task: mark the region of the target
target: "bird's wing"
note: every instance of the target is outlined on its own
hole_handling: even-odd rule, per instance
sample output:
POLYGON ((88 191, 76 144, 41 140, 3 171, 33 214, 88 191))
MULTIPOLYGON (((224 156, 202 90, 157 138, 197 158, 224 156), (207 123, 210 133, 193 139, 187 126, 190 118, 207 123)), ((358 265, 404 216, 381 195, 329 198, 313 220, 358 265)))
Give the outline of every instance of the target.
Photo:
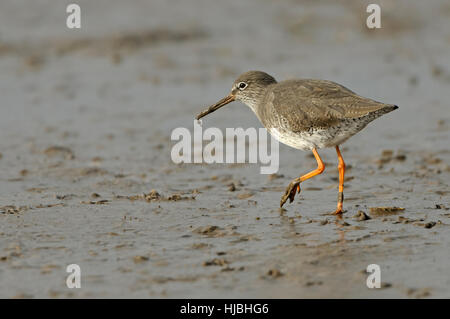
POLYGON ((294 130, 303 130, 309 127, 326 127, 342 120, 362 117, 382 109, 389 105, 359 96, 352 91, 343 86, 331 81, 306 79, 304 80, 290 80, 281 82, 274 86, 270 95, 269 99, 275 112, 294 130))

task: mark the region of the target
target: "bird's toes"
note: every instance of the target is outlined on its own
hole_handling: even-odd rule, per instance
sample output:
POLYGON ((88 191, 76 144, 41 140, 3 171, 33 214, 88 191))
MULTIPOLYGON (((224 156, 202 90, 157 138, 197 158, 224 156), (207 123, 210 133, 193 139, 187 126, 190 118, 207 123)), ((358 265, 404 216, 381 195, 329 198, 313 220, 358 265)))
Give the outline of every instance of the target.
POLYGON ((296 185, 290 192, 289 196, 290 202, 291 203, 293 202, 298 189, 296 185))
POLYGON ((281 197, 280 206, 280 207, 284 207, 283 206, 290 197, 290 193, 289 193, 286 191, 284 195, 281 197))
POLYGON ((281 208, 288 199, 289 199, 289 202, 292 203, 294 199, 297 192, 297 191, 300 192, 300 190, 299 183, 296 183, 292 182, 287 188, 284 195, 282 197, 280 202, 280 206, 281 208))
POLYGON ((288 195, 284 194, 281 198, 280 203, 280 207, 284 207, 283 206, 286 202, 289 197, 288 195))
POLYGON ((336 209, 335 211, 330 214, 333 215, 342 216, 342 214, 346 211, 344 211, 341 209, 336 209))

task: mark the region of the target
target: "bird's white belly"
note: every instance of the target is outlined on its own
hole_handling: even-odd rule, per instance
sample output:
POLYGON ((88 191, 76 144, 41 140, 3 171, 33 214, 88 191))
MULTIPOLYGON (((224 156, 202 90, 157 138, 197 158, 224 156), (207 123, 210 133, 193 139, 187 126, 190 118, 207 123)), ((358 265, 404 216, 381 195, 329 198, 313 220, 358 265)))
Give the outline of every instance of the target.
POLYGON ((314 148, 320 148, 331 147, 342 144, 344 142, 349 138, 362 129, 365 125, 358 124, 353 121, 349 121, 344 125, 324 129, 318 128, 310 131, 300 132, 294 132, 287 130, 281 130, 277 128, 270 128, 268 129, 272 136, 280 142, 294 148, 304 150, 310 150, 314 148))
POLYGON ((282 143, 294 148, 304 150, 311 150, 319 144, 321 144, 321 137, 319 134, 315 134, 306 136, 306 134, 300 133, 294 133, 290 131, 281 131, 276 128, 270 128, 269 131, 273 137, 282 143))

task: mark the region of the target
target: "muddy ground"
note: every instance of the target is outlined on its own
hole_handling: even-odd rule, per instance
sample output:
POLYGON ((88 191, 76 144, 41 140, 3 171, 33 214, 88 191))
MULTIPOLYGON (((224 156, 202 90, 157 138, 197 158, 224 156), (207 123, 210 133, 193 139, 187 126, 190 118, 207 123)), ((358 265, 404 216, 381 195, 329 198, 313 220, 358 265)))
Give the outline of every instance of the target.
MULTIPOLYGON (((369 30, 364 27, 366 2, 302 1, 146 1, 78 0, 82 10, 82 30, 68 30, 65 26, 65 2, 4 0, 0 9, 0 298, 124 297, 179 298, 216 297, 361 298, 450 298, 450 205, 449 201, 450 155, 449 140, 450 120, 450 6, 448 1, 382 1, 382 30, 369 30), (337 190, 337 160, 333 149, 320 151, 327 165, 325 173, 305 183, 301 195, 282 212, 278 208, 280 197, 290 180, 316 167, 310 154, 280 145, 280 171, 274 176, 261 175, 257 164, 174 164, 170 158, 172 130, 177 127, 193 128, 193 117, 206 106, 227 94, 236 75, 251 69, 265 70, 279 80, 296 77, 332 79, 367 97, 401 106, 397 110, 378 119, 341 147, 348 167, 343 220, 326 214, 335 209, 337 190), (66 288, 66 265, 79 264, 82 272, 81 289, 66 288), (368 289, 366 268, 370 263, 381 266, 382 289, 368 289), (402 209, 381 212, 373 207, 397 207, 402 209), (371 219, 357 217, 361 210, 371 219)), ((204 119, 203 127, 261 127, 248 107, 235 103, 204 119)))

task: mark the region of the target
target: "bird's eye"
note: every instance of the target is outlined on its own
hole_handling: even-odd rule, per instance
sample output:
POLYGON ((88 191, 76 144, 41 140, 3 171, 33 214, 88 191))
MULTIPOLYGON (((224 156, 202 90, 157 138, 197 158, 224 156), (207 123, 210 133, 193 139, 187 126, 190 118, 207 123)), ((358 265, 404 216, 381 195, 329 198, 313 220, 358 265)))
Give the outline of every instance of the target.
POLYGON ((238 84, 238 88, 241 90, 243 90, 248 86, 247 83, 243 82, 241 82, 238 84))

